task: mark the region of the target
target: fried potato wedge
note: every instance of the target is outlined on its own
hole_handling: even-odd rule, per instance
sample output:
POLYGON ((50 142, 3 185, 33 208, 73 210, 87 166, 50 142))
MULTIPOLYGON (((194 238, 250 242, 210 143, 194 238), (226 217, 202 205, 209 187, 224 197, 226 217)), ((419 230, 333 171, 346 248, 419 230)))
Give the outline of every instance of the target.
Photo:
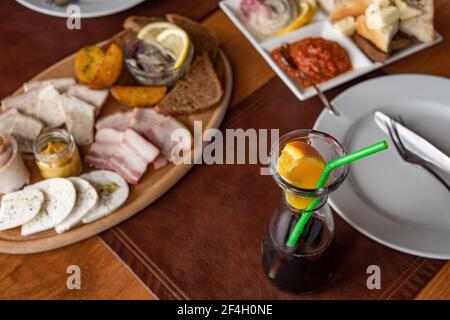
POLYGON ((123 60, 124 56, 122 48, 118 44, 113 42, 109 47, 106 52, 103 60, 100 66, 97 71, 93 80, 90 84, 91 89, 102 89, 110 87, 117 81, 122 71, 123 60))
POLYGON ((75 72, 78 79, 81 83, 87 84, 91 84, 103 60, 105 55, 104 51, 100 48, 95 46, 88 46, 79 50, 76 55, 75 62, 75 72))
POLYGON ((167 86, 115 86, 110 89, 112 94, 116 100, 125 105, 132 108, 141 107, 153 106, 160 102, 165 96, 167 92, 167 86))

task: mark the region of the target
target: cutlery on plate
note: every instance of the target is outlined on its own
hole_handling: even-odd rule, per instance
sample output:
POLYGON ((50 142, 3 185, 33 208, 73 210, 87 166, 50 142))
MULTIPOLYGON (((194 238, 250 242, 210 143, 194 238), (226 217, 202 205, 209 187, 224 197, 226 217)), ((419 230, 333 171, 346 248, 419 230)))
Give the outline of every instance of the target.
POLYGON ((290 53, 290 47, 289 43, 282 43, 280 51, 283 63, 293 69, 298 70, 299 76, 305 79, 311 83, 319 98, 325 107, 334 115, 339 116, 339 112, 334 108, 326 96, 320 88, 316 84, 308 74, 302 70, 298 68, 290 53))
MULTIPOLYGON (((450 172, 450 157, 423 138, 402 124, 397 123, 397 128, 400 136, 405 147, 419 157, 433 164, 444 171, 450 172)), ((379 111, 374 112, 374 119, 376 123, 385 134, 389 136, 389 132, 387 128, 391 121, 390 117, 379 111)))
POLYGON ((407 128, 400 117, 393 119, 378 111, 374 115, 375 121, 380 128, 391 137, 395 147, 404 161, 422 166, 425 169, 444 185, 450 193, 450 184, 435 167, 437 167, 450 174, 450 158, 423 138, 407 128))

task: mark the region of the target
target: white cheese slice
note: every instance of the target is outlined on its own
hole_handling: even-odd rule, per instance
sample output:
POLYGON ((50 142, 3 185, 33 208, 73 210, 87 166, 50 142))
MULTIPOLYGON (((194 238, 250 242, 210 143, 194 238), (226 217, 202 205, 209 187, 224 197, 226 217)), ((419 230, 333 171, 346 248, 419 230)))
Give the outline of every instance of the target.
POLYGON ((89 223, 106 216, 110 214, 122 206, 127 199, 129 194, 129 187, 126 181, 118 174, 114 172, 105 170, 98 170, 82 175, 81 177, 93 185, 97 191, 99 196, 99 200, 97 206, 92 209, 82 220, 83 223, 89 223))
POLYGON ((70 180, 62 178, 53 178, 51 179, 43 180, 26 188, 25 190, 32 189, 37 189, 43 192, 46 200, 40 212, 30 221, 22 225, 22 229, 21 232, 23 236, 27 236, 39 232, 51 229, 64 220, 71 212, 75 206, 76 198, 76 191, 74 186, 70 180))
POLYGON ((355 17, 351 16, 344 18, 334 23, 335 28, 340 31, 340 32, 346 36, 350 37, 355 33, 356 29, 356 21, 355 17))
POLYGON ((74 209, 72 211, 60 224, 56 225, 55 229, 57 233, 61 233, 67 231, 81 222, 82 218, 92 209, 97 205, 98 201, 98 195, 94 187, 90 183, 83 179, 78 177, 72 177, 68 178, 74 185, 77 193, 77 198, 74 209))
POLYGON ((387 27, 393 24, 399 20, 400 16, 400 12, 398 8, 394 6, 390 6, 385 8, 381 8, 381 7, 374 4, 370 4, 366 11, 367 27, 372 30, 381 29, 387 27))
POLYGON ((26 223, 35 217, 40 211, 45 200, 44 195, 40 190, 34 189, 24 190, 6 194, 2 197, 0 211, 0 231, 15 228, 26 223))
POLYGON ((400 14, 400 19, 403 20, 407 20, 413 18, 422 14, 422 11, 416 8, 409 6, 402 0, 395 0, 395 4, 399 10, 400 14))

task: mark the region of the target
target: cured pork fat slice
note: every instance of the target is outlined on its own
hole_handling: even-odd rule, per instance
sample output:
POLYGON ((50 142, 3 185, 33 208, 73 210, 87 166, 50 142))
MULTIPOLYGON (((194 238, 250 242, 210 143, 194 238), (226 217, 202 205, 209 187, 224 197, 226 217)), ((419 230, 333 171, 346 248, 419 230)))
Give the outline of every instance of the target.
POLYGON ((97 124, 97 129, 111 128, 122 132, 128 128, 132 128, 161 150, 161 154, 158 158, 158 162, 153 165, 156 170, 163 167, 168 164, 168 159, 171 159, 173 148, 178 145, 183 150, 190 150, 192 143, 192 138, 190 133, 183 124, 171 117, 165 116, 158 113, 152 109, 147 109, 137 108, 132 111, 113 114, 102 119, 97 124), (172 140, 172 134, 176 129, 180 129, 179 140, 172 140), (167 159, 163 159, 163 155, 167 159))
POLYGON ((124 132, 109 128, 103 128, 97 132, 95 141, 88 153, 85 160, 90 165, 100 169, 109 169, 119 173, 129 184, 136 184, 147 170, 147 166, 155 160, 159 154, 159 150, 152 144, 132 129, 128 129, 124 132))

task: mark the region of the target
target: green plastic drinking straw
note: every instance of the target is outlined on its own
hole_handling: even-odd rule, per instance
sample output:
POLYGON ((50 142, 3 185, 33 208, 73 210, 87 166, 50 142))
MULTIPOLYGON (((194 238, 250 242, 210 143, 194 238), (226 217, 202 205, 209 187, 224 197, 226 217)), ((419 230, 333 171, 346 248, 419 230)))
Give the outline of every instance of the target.
MULTIPOLYGON (((346 155, 326 163, 324 170, 319 179, 316 185, 316 189, 324 187, 326 183, 331 172, 335 169, 342 166, 384 150, 388 148, 388 143, 384 140, 374 144, 361 149, 350 153, 346 155)), ((297 223, 286 244, 287 247, 291 248, 296 247, 298 241, 303 231, 305 226, 309 220, 313 211, 320 202, 320 198, 315 198, 307 207, 297 223)))

